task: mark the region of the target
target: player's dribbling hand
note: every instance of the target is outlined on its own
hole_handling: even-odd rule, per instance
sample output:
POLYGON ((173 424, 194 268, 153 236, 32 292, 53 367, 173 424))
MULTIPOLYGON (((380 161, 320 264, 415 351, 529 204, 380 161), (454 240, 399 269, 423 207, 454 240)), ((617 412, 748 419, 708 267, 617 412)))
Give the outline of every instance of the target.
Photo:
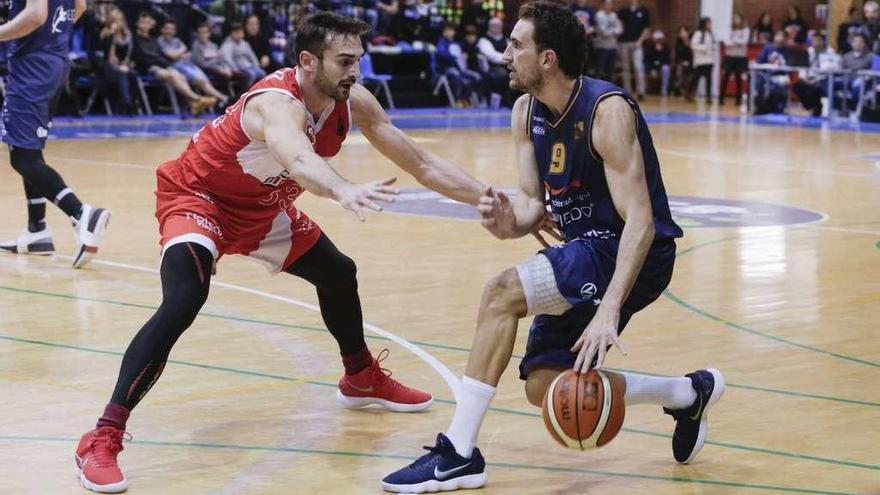
POLYGON ((629 355, 626 348, 618 338, 619 311, 603 310, 601 304, 595 315, 586 328, 582 335, 571 349, 572 352, 579 352, 572 370, 586 374, 595 356, 596 359, 595 369, 601 369, 609 346, 613 344, 625 355, 629 355))
POLYGON ((497 191, 489 185, 484 191, 478 202, 477 209, 482 218, 482 226, 498 239, 506 239, 512 237, 515 230, 516 218, 510 198, 502 191, 497 191))
POLYGON ((337 191, 335 199, 344 208, 353 212, 361 222, 366 220, 364 212, 365 208, 375 211, 381 211, 384 209, 375 201, 381 201, 391 203, 399 193, 399 190, 391 185, 397 180, 395 176, 386 179, 360 184, 349 184, 337 191))
POLYGON ((547 241, 541 233, 545 233, 554 239, 560 242, 565 241, 559 229, 559 226, 551 212, 547 212, 532 234, 544 248, 552 247, 547 241))

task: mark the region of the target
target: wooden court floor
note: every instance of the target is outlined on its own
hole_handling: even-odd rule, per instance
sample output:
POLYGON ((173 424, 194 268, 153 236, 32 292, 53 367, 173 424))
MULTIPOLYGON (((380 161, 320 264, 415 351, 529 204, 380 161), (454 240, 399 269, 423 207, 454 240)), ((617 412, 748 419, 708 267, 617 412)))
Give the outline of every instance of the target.
MULTIPOLYGON (((607 448, 583 453, 562 449, 550 439, 536 410, 526 403, 512 360, 478 440, 490 467, 486 494, 880 494, 880 166, 868 155, 880 152, 880 135, 729 123, 656 124, 652 128, 669 194, 782 205, 822 214, 822 222, 738 227, 736 223, 687 228, 669 292, 633 320, 623 335, 631 356, 610 355, 610 368, 679 375, 707 365, 722 369, 730 383, 726 396, 711 413, 709 443, 692 466, 677 466, 670 453, 671 419, 657 407, 637 406, 628 410, 624 430, 607 448)), ((391 349, 387 364, 402 381, 432 391, 439 400, 429 412, 409 415, 340 409, 333 398, 341 369, 336 347, 313 308, 317 298, 308 284, 287 275, 269 277, 261 266, 239 257, 223 258, 204 312, 176 345, 162 379, 132 415, 129 426, 132 436, 120 458, 134 494, 378 494, 380 477, 414 459, 449 424, 454 396, 439 372, 418 354, 381 334, 405 338, 459 376, 465 368, 481 289, 487 279, 537 250, 533 240, 494 241, 476 222, 390 213, 372 214, 364 225, 332 203, 304 195, 299 203, 358 264, 362 298, 372 350, 391 349)), ((74 234, 57 210, 50 206, 49 219, 60 253, 53 258, 0 257, 0 494, 81 494, 72 459, 76 438, 93 425, 112 391, 124 347, 159 302, 157 231, 153 212, 154 166, 180 153, 186 138, 51 141, 46 157, 86 201, 113 209, 113 216, 99 262, 77 272, 70 268, 74 234)), ((452 159, 482 179, 505 187, 516 184, 509 130, 412 131, 425 147, 452 159)), ((404 187, 416 186, 355 134, 334 163, 342 174, 357 181, 397 174, 404 187)), ((26 222, 19 177, 3 162, 0 169, 0 237, 13 237, 26 222)), ((528 322, 521 323, 515 354, 524 352, 528 322)))

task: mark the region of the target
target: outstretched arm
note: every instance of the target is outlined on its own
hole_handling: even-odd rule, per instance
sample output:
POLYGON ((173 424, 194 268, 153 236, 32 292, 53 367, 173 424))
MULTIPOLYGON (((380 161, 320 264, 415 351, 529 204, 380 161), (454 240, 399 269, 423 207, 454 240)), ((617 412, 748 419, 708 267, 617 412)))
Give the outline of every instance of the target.
POLYGON ((483 226, 496 237, 502 239, 521 237, 536 230, 542 223, 546 213, 544 202, 545 191, 541 183, 536 162, 533 145, 527 131, 529 98, 526 94, 517 100, 512 111, 512 132, 516 151, 519 176, 519 189, 515 200, 511 201, 505 193, 487 188, 480 200, 479 210, 483 217, 483 226))
POLYGON ((46 22, 48 15, 48 0, 27 0, 25 8, 10 21, 0 26, 0 41, 7 41, 20 38, 26 36, 36 30, 46 22))
POLYGON ((374 96, 361 85, 357 84, 352 87, 350 99, 352 115, 354 122, 369 141, 376 149, 402 169, 414 177, 419 183, 452 199, 472 205, 476 205, 485 185, 454 164, 420 147, 408 136, 393 124, 374 96))
POLYGON ((267 92, 252 97, 245 107, 242 124, 248 134, 255 139, 265 141, 273 156, 299 185, 314 194, 337 201, 345 208, 351 210, 361 221, 365 220, 363 209, 368 208, 379 212, 383 209, 374 201, 392 201, 398 191, 390 185, 396 180, 392 178, 365 184, 354 184, 344 179, 323 158, 316 154, 309 139, 305 133, 306 117, 304 106, 286 95, 275 92, 267 92))
POLYGON ((642 151, 638 137, 636 115, 625 99, 617 97, 609 97, 598 105, 592 131, 593 148, 602 157, 610 193, 616 210, 625 223, 620 238, 615 271, 594 317, 572 350, 580 352, 574 369, 588 370, 594 355, 598 354, 597 368, 603 364, 607 347, 613 343, 625 352, 617 337, 621 309, 643 265, 655 233, 652 207, 646 181, 642 151))

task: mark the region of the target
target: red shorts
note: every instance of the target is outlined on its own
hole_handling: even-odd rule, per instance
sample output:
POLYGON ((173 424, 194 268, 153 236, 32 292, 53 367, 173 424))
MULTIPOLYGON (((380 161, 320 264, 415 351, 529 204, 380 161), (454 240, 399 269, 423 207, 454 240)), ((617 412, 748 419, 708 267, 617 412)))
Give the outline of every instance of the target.
POLYGON ((172 245, 184 242, 192 242, 202 245, 211 251, 217 260, 224 254, 241 254, 260 262, 272 273, 280 272, 313 247, 321 235, 321 228, 305 214, 293 206, 283 210, 273 207, 269 208, 255 204, 252 208, 230 207, 218 202, 209 192, 200 190, 197 185, 186 183, 175 160, 160 166, 157 171, 157 196, 156 216, 159 222, 160 242, 163 252, 172 245))

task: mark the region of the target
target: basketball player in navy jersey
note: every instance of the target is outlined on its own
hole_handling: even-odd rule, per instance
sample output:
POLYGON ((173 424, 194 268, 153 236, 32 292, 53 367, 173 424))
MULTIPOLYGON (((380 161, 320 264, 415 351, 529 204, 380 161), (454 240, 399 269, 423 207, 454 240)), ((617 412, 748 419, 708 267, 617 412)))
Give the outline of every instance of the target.
MULTIPOLYGON (((492 279, 485 288, 479 311, 476 334, 465 375, 455 391, 457 405, 450 428, 437 436, 436 445, 414 463, 387 476, 382 483, 387 491, 415 493, 482 487, 486 482, 485 461, 475 445, 478 431, 513 351, 518 318, 535 315, 520 371, 529 403, 539 407, 550 383, 566 368, 586 373, 590 367, 601 368, 612 344, 625 353, 619 334, 633 315, 657 299, 670 282, 675 256, 675 240, 684 234, 672 219, 652 138, 636 101, 612 83, 580 76, 585 48, 584 30, 564 2, 538 0, 523 5, 504 55, 511 70, 510 87, 525 92, 513 107, 512 124, 520 182, 516 199, 488 187, 478 205, 484 227, 498 239, 521 238, 540 223, 545 212, 545 193, 566 242, 546 249, 492 279)), ((658 404, 676 421, 672 444, 674 458, 682 464, 692 461, 706 441, 707 411, 722 395, 725 387, 723 376, 716 369, 699 370, 682 377, 659 377, 625 373, 625 405, 658 404)))
POLYGON ((10 11, 11 20, 0 27, 0 42, 10 41, 5 101, 2 112, 2 140, 9 145, 11 166, 22 176, 28 207, 28 226, 15 240, 0 243, 0 249, 13 253, 49 255, 55 251, 52 235, 45 222, 46 201, 51 200, 71 218, 78 240, 73 265, 77 269, 88 263, 97 252, 104 231, 110 216, 110 211, 82 203, 55 170, 46 164, 42 154, 51 124, 51 105, 68 74, 68 47, 74 24, 86 8, 86 0, 12 0, 10 11))

